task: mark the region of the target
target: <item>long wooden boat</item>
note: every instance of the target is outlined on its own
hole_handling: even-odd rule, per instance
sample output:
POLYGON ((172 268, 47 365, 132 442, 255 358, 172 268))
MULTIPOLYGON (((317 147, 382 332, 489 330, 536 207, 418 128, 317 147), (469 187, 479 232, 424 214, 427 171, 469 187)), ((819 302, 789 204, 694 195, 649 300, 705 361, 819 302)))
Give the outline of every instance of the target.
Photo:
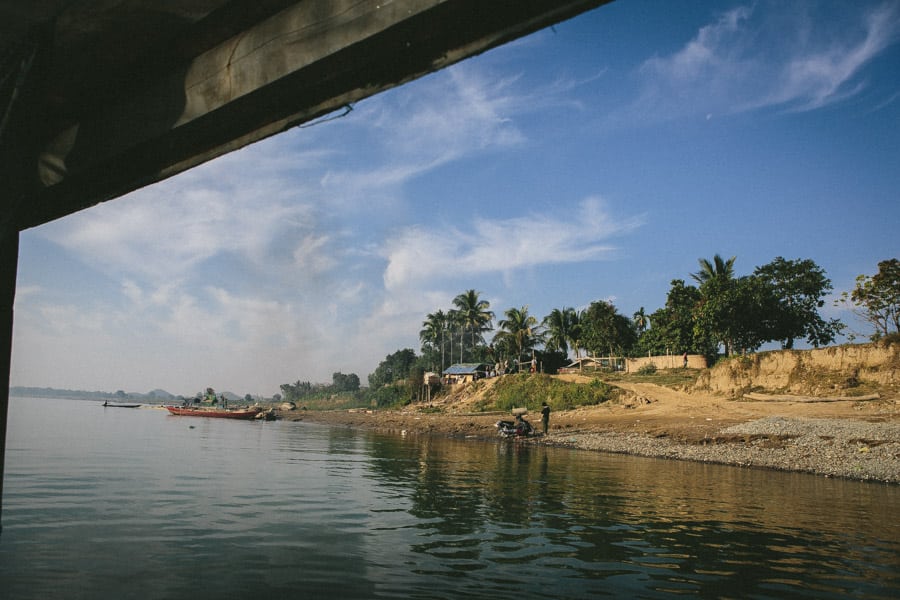
POLYGON ((111 403, 107 401, 103 403, 102 407, 121 408, 139 408, 142 404, 131 404, 115 403, 111 403))
POLYGON ((183 416, 188 416, 214 418, 241 419, 247 420, 255 418, 258 414, 262 412, 262 408, 258 407, 251 407, 235 409, 228 409, 208 407, 191 407, 167 406, 165 407, 172 415, 183 416))

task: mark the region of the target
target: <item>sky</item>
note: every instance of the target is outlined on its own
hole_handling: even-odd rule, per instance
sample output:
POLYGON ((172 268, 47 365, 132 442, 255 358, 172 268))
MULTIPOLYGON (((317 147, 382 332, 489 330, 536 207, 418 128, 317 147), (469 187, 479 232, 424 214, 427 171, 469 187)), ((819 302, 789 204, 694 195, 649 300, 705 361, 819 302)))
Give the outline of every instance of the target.
MULTIPOLYGON (((875 274, 879 261, 900 256, 900 3, 896 1, 768 1, 620 0, 356 104, 347 115, 290 130, 146 188, 21 234, 10 385, 139 392, 159 389, 188 396, 206 388, 268 397, 296 380, 330 383, 336 371, 367 377, 387 355, 405 347, 420 352, 419 332, 428 313, 452 308, 453 297, 474 288, 497 315, 524 306, 540 320, 556 307, 585 308, 595 300, 609 300, 625 315, 661 308, 673 279, 689 280, 701 258, 736 256, 735 275, 746 275, 777 257, 814 260, 832 281, 835 296, 852 288, 857 274, 875 274)), ((841 318, 864 337, 871 329, 829 299, 822 316, 841 318)))

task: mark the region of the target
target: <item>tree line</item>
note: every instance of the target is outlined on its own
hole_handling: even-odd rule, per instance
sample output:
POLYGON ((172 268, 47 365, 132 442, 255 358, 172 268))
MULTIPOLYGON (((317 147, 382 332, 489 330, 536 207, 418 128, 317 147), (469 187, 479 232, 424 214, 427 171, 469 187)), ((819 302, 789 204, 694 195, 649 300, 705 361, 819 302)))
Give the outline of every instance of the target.
MULTIPOLYGON (((507 308, 493 326, 497 316, 479 291, 470 289, 454 297, 451 307, 428 314, 419 333, 421 355, 408 348, 387 356, 369 378, 370 387, 382 385, 407 377, 411 368, 440 372, 453 363, 469 362, 516 365, 537 356, 551 371, 567 361, 569 354, 632 356, 690 353, 705 355, 712 363, 718 356, 756 351, 765 343, 776 342, 784 349, 791 349, 800 340, 816 348, 832 343, 847 327, 838 319, 826 319, 819 313, 833 287, 824 270, 810 259, 787 260, 781 256, 743 276, 735 275, 736 257, 724 258, 717 254, 711 260, 699 258, 699 270, 686 279, 672 279, 664 306, 650 313, 642 307, 629 318, 621 313, 610 300, 597 300, 581 311, 571 307, 556 308, 539 320, 526 306, 507 308)), ((859 275, 855 289, 842 299, 876 328, 872 340, 897 333, 900 301, 900 267, 896 258, 878 263, 879 271, 875 276, 859 275)))
MULTIPOLYGON (((824 319, 819 313, 833 287, 824 270, 810 259, 789 260, 779 257, 743 276, 735 275, 735 256, 726 259, 717 254, 710 260, 699 258, 699 270, 686 279, 672 279, 664 305, 649 314, 643 306, 630 317, 623 315, 611 301, 600 299, 581 310, 563 305, 540 319, 530 313, 528 305, 507 308, 498 319, 489 302, 473 288, 456 295, 449 308, 428 313, 419 332, 420 354, 408 347, 387 355, 367 378, 372 401, 379 405, 389 404, 403 394, 393 383, 406 380, 411 394, 420 386, 426 371, 441 373, 453 363, 499 364, 510 370, 537 357, 547 373, 567 364, 570 356, 634 356, 690 353, 705 355, 711 364, 720 355, 751 352, 770 342, 777 342, 785 349, 791 349, 799 339, 816 348, 832 343, 847 327, 838 319, 824 319)), ((892 259, 879 262, 876 276, 859 275, 854 290, 843 294, 836 304, 846 305, 874 328, 871 340, 898 335, 900 316, 900 261, 892 259)), ((281 385, 285 399, 302 398, 304 394, 359 390, 358 376, 335 373, 331 387, 301 382, 281 385)))
POLYGON ((280 385, 281 394, 275 401, 296 402, 301 401, 306 398, 325 395, 344 393, 356 393, 360 391, 360 380, 357 374, 353 373, 345 374, 341 372, 335 372, 332 376, 332 381, 331 385, 320 383, 314 384, 308 381, 299 381, 280 385))

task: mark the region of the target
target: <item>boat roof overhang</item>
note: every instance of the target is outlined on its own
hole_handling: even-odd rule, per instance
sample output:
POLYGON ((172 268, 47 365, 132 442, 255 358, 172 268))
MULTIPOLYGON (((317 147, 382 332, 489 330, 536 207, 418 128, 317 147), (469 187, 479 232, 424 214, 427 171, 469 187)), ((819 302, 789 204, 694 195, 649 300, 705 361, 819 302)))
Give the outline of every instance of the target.
POLYGON ((346 105, 603 4, 607 0, 81 0, 0 0, 0 169, 5 230, 24 230, 116 197, 266 137, 340 109, 346 105))

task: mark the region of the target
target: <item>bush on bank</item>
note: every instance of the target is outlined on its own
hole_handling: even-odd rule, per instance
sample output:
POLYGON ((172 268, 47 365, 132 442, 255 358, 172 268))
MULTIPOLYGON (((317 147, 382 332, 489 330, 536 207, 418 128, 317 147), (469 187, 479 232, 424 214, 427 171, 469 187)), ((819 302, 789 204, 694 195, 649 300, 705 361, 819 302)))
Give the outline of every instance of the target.
POLYGON ((614 389, 597 378, 587 384, 562 381, 545 374, 517 374, 505 376, 486 393, 486 404, 493 404, 494 409, 506 411, 519 407, 525 407, 531 412, 539 412, 542 403, 546 402, 553 410, 564 410, 582 406, 599 404, 614 398, 614 389))

